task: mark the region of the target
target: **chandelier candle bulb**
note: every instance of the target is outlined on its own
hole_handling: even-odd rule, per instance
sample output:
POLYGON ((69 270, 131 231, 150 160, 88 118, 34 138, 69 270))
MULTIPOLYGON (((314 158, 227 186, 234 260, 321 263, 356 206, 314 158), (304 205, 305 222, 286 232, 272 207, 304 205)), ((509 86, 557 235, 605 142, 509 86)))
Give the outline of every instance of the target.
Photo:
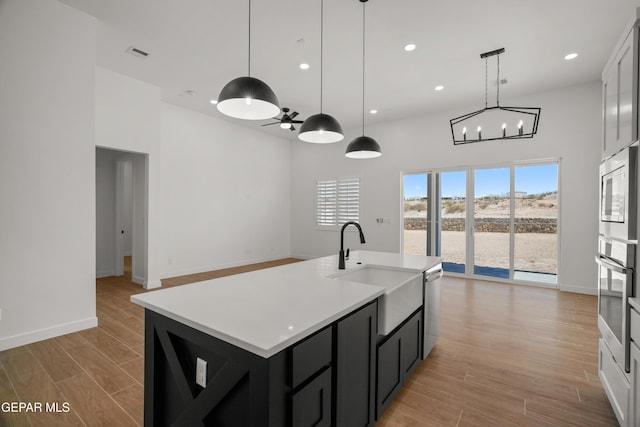
POLYGON ((465 142, 466 140, 466 136, 467 128, 465 127, 464 126, 462 132, 463 134, 463 138, 465 142))
POLYGON ((482 138, 481 130, 481 126, 478 126, 477 129, 478 135, 478 139, 481 140, 482 138))
POLYGON ((518 124, 518 132, 519 136, 522 136, 523 134, 523 122, 521 119, 518 124))
POLYGON ((503 123, 502 126, 502 133, 504 139, 506 136, 506 123, 503 123))

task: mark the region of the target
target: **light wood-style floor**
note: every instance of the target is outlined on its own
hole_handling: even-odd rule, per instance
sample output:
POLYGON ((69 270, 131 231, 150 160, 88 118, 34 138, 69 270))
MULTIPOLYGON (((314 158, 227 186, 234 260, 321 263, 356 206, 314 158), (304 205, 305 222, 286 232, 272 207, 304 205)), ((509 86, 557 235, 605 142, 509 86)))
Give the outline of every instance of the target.
MULTIPOLYGON (((597 350, 596 297, 559 292, 554 290, 450 278, 444 278, 442 285, 442 327, 441 336, 432 353, 422 364, 377 424, 383 426, 614 426, 617 422, 597 376, 597 350)), ((71 411, 67 413, 45 413, 13 414, 0 411, 0 426, 128 426, 143 425, 143 309, 129 302, 130 295, 144 291, 130 280, 130 271, 123 276, 97 279, 97 309, 99 327, 17 348, 0 353, 0 402, 50 402, 69 403, 71 411)), ((279 261, 164 280, 163 286, 173 286, 298 261, 292 258, 279 261)))

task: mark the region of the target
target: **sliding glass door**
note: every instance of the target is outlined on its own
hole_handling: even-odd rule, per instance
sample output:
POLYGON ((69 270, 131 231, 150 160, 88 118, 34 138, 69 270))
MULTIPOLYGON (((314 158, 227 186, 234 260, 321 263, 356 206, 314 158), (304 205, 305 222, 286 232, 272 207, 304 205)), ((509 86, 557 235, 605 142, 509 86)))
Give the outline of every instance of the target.
POLYGON ((453 170, 434 170, 403 175, 403 253, 442 256, 444 271, 469 276, 556 285, 558 272, 558 182, 559 166, 557 162, 548 162, 485 168, 478 167, 453 170))
POLYGON ((518 280, 557 284, 558 264, 558 164, 548 164, 546 165, 516 166, 514 172, 515 193, 514 232, 514 247, 513 251, 514 267, 514 279, 518 280))
POLYGON ((473 216, 474 260, 473 271, 476 275, 496 277, 508 279, 510 268, 510 223, 511 211, 510 168, 497 168, 493 169, 476 169, 474 175, 474 207, 473 216))
POLYGON ((428 242, 431 241, 430 236, 432 227, 427 226, 430 218, 429 191, 431 173, 418 173, 404 175, 403 180, 404 198, 403 196, 403 216, 404 220, 403 235, 403 252, 407 254, 426 255, 430 253, 427 249, 428 242))
POLYGON ((443 171, 434 175, 440 179, 440 187, 438 193, 440 220, 438 237, 437 255, 443 258, 443 269, 449 272, 466 273, 466 260, 467 234, 466 217, 467 213, 466 202, 467 184, 466 186, 467 173, 465 169, 459 171, 443 171))

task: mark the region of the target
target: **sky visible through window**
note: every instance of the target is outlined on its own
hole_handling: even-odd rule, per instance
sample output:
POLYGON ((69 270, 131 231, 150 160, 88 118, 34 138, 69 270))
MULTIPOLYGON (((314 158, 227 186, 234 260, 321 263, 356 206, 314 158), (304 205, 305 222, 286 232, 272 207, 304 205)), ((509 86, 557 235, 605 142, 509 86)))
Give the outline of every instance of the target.
MULTIPOLYGON (((530 194, 538 194, 558 191, 558 164, 550 164, 549 165, 515 166, 515 191, 530 194)), ((509 168, 499 168, 495 169, 475 169, 475 184, 476 197, 495 195, 506 195, 509 191, 509 168)), ((465 171, 442 172, 442 198, 466 197, 466 175, 465 171)), ((418 198, 427 196, 427 180, 425 174, 404 175, 404 198, 418 198)))

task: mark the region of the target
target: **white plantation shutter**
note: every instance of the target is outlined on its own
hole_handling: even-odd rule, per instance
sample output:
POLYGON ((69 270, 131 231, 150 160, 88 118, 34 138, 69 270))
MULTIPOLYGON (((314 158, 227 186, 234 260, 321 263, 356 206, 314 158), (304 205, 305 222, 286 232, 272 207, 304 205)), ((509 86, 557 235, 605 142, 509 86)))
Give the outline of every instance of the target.
POLYGON ((337 212, 338 226, 348 221, 359 221, 359 179, 344 179, 338 181, 338 195, 337 212))
POLYGON ((340 225, 348 221, 359 221, 359 178, 353 179, 333 179, 321 180, 317 182, 317 201, 316 224, 320 226, 335 226, 340 225))
POLYGON ((316 225, 335 225, 337 220, 337 216, 336 212, 337 208, 337 180, 324 180, 317 182, 317 202, 316 225))

